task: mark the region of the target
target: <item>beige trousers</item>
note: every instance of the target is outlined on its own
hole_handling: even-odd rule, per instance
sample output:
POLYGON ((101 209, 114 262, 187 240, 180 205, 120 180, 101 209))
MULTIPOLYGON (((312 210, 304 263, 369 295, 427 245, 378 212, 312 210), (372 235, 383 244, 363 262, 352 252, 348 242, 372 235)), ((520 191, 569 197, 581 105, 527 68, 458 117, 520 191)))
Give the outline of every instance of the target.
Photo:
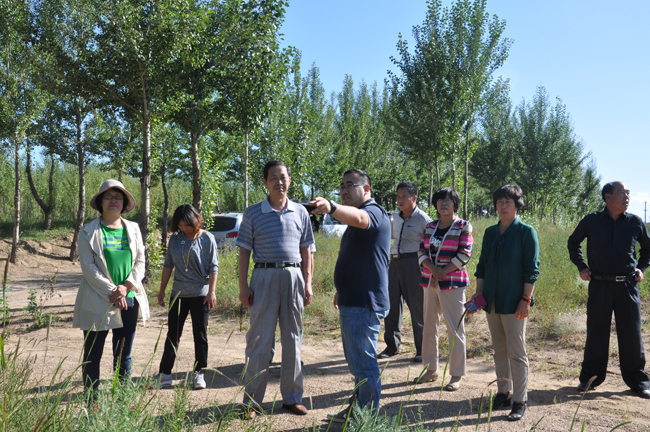
POLYGON ((458 326, 459 321, 464 311, 465 295, 465 288, 458 288, 441 291, 437 285, 424 288, 424 320, 422 350, 423 364, 429 366, 428 370, 434 372, 438 370, 439 356, 438 335, 442 317, 445 317, 448 338, 450 347, 454 344, 449 360, 448 375, 455 376, 466 376, 466 343, 464 321, 458 326))
POLYGON ((497 378, 501 379, 498 383, 498 393, 506 393, 513 390, 512 398, 514 402, 527 402, 527 386, 529 363, 526 350, 525 335, 527 319, 520 320, 516 319, 515 314, 496 314, 493 305, 492 312, 487 314, 487 320, 492 339, 494 351, 494 358, 497 378))

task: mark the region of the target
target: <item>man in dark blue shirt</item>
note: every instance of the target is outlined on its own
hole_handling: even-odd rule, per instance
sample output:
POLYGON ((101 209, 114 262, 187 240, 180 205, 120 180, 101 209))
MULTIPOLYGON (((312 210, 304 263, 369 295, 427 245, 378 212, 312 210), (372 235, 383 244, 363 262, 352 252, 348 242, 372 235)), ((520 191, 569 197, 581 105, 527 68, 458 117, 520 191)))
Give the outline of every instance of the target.
MULTIPOLYGON (((385 210, 371 198, 371 179, 363 170, 352 169, 345 173, 340 184, 340 193, 342 205, 337 206, 333 201, 320 197, 309 203, 316 206, 314 214, 329 213, 348 226, 343 236, 335 269, 334 280, 337 292, 334 298, 334 305, 339 311, 343 346, 346 359, 356 385, 356 398, 360 406, 371 408, 374 412, 378 409, 381 391, 381 383, 376 351, 381 321, 387 315, 390 308, 388 293, 388 268, 391 231, 389 218, 385 210)), ((334 421, 344 422, 351 409, 347 408, 339 413, 328 416, 334 421)))
POLYGON ((643 221, 637 216, 626 212, 631 194, 625 184, 619 181, 607 183, 602 190, 602 196, 607 206, 603 211, 590 214, 583 218, 567 242, 571 260, 578 268, 582 279, 589 282, 589 296, 587 306, 587 337, 578 391, 588 391, 588 381, 595 376, 590 388, 595 388, 605 380, 609 353, 609 342, 612 310, 615 316, 619 350, 621 375, 626 384, 641 397, 650 398, 650 380, 644 371, 645 361, 643 342, 641 336, 641 317, 639 287, 637 283, 644 279, 643 273, 650 264, 650 237, 643 221), (580 244, 587 237, 587 254, 589 266, 585 262, 580 244), (635 248, 637 241, 640 245, 640 255, 637 263, 635 248))

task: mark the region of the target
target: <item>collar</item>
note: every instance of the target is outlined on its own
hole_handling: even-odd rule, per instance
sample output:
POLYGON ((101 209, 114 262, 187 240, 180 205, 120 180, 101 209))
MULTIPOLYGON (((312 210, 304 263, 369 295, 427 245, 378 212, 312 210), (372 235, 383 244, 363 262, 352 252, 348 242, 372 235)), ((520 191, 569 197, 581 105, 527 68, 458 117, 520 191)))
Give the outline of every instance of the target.
MULTIPOLYGON (((615 221, 611 216, 606 206, 605 207, 601 213, 603 217, 607 217, 612 220, 615 221)), ((617 220, 621 218, 626 219, 627 219, 628 215, 628 213, 627 212, 623 212, 619 217, 617 220)))
POLYGON ((400 210, 398 214, 400 218, 404 220, 405 221, 411 218, 416 215, 420 211, 418 206, 416 205, 413 211, 409 217, 405 219, 403 216, 403 212, 400 210))
POLYGON ((369 199, 362 203, 358 208, 361 209, 366 207, 370 205, 377 205, 374 199, 375 198, 369 198, 369 199))
MULTIPOLYGON (((261 205, 261 209, 262 213, 267 213, 276 212, 281 213, 281 211, 274 210, 270 204, 269 199, 268 195, 266 199, 262 201, 261 205)), ((295 204, 291 200, 287 198, 287 204, 285 210, 288 211, 295 211, 295 204)))

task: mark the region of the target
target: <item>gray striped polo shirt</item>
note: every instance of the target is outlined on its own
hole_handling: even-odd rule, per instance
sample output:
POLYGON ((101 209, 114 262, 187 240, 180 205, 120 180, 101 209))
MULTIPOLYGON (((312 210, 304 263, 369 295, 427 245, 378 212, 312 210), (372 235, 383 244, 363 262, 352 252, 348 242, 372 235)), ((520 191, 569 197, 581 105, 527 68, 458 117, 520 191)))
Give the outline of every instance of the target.
POLYGON ((244 213, 236 243, 237 246, 253 251, 253 262, 258 263, 282 261, 289 262, 301 262, 300 247, 310 246, 314 241, 311 224, 308 213, 302 205, 297 205, 288 199, 286 208, 281 211, 273 210, 267 198, 261 202, 249 206, 244 213))

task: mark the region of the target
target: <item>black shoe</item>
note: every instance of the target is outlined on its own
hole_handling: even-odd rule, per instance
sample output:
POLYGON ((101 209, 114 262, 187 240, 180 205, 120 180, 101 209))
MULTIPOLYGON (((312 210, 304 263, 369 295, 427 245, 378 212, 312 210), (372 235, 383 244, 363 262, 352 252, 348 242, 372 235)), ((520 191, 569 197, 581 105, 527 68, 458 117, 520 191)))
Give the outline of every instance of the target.
POLYGON ((497 393, 493 400, 492 409, 492 410, 505 409, 511 407, 512 401, 510 396, 510 392, 506 392, 508 393, 497 393))
POLYGON ((378 359, 386 359, 391 357, 397 354, 397 352, 390 352, 387 348, 377 355, 378 359))
POLYGON ((526 402, 514 402, 513 405, 512 409, 509 415, 508 416, 508 420, 511 421, 517 421, 521 419, 524 415, 526 408, 526 402))
POLYGON ((643 389, 636 392, 640 397, 646 399, 650 399, 650 389, 643 389))
POLYGON ((592 386, 588 387, 588 383, 582 383, 581 381, 577 387, 577 391, 583 393, 589 390, 590 391, 594 390, 596 386, 592 386))
POLYGON ((422 355, 420 354, 418 354, 413 358, 413 362, 418 363, 422 363, 423 359, 422 361, 422 355))

